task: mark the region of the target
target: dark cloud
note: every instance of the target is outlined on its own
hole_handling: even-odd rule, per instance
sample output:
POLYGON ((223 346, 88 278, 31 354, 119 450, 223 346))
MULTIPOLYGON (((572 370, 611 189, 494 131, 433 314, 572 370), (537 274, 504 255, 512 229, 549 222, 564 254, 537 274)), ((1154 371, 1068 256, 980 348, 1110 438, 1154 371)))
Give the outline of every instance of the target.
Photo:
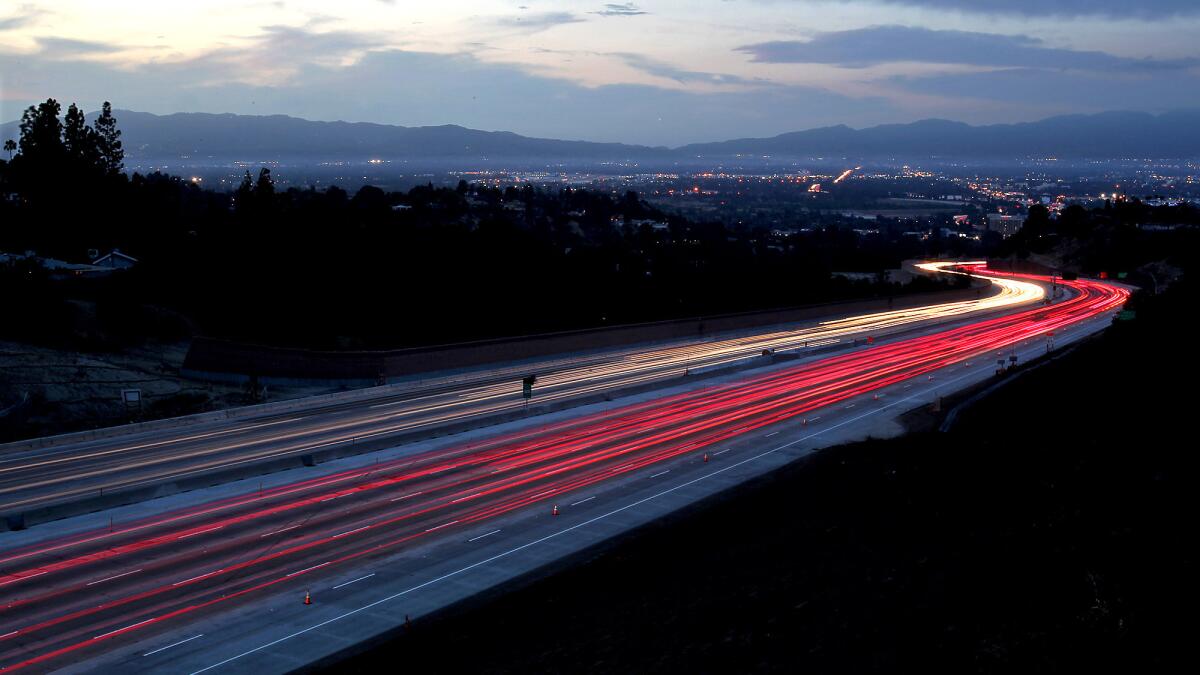
POLYGON ((768 84, 764 81, 749 79, 733 75, 682 69, 671 65, 639 54, 619 52, 615 52, 606 54, 620 59, 631 67, 648 74, 684 84, 695 83, 722 84, 761 85, 768 84))
POLYGON ((982 100, 1020 106, 1044 113, 1099 111, 1130 108, 1153 111, 1200 107, 1200 77, 1186 71, 1111 74, 1017 68, 982 72, 946 74, 918 77, 911 76, 892 78, 891 83, 896 87, 917 94, 938 96, 961 101, 965 106, 978 107, 982 100))
POLYGON ((593 13, 604 16, 632 16, 645 14, 649 13, 641 9, 631 1, 623 4, 611 3, 605 4, 603 9, 593 13))
POLYGON ((1031 37, 901 26, 878 26, 853 30, 819 33, 808 41, 777 41, 756 44, 738 48, 760 62, 832 64, 847 67, 864 67, 883 63, 914 62, 984 66, 1095 70, 1165 70, 1191 67, 1200 63, 1197 59, 1158 60, 1125 58, 1097 51, 1078 51, 1044 46, 1042 41, 1031 37))
POLYGON ((119 50, 114 46, 96 42, 57 37, 36 37, 36 41, 42 52, 51 57, 62 58, 78 56, 88 54, 110 53, 119 50))
POLYGON ((1140 19, 1157 19, 1200 14, 1200 3, 1195 0, 874 0, 885 4, 902 5, 965 12, 975 12, 995 14, 1015 14, 1029 16, 1081 16, 1134 17, 1140 19))
POLYGON ((502 17, 497 19, 494 23, 505 28, 514 28, 533 32, 537 32, 561 25, 582 22, 584 19, 569 12, 543 12, 502 17))

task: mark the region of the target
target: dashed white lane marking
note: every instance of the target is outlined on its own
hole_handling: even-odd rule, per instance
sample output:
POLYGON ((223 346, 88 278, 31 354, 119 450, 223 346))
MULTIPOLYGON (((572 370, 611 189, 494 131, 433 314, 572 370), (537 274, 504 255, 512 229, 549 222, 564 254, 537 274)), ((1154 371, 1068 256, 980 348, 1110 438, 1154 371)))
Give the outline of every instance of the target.
POLYGON ((20 632, 20 630, 15 630, 8 633, 1 635, 0 634, 0 639, 6 638, 16 634, 20 632))
POLYGON ((655 478, 670 473, 670 470, 667 470, 651 475, 650 478, 655 478))
POLYGON ((468 539, 468 542, 473 542, 481 539, 495 534, 501 531, 500 528, 492 531, 485 534, 480 535, 470 539, 468 539))
POLYGON ((177 537, 177 540, 185 539, 191 537, 221 529, 225 526, 222 525, 195 532, 177 537))
POLYGON ((781 432, 777 431, 775 431, 764 435, 766 436, 764 437, 768 437, 768 438, 776 435, 781 432))
POLYGON ((139 569, 126 572, 112 576, 102 579, 90 582, 85 585, 89 586, 98 584, 140 572, 143 569, 139 568, 139 569))
POLYGON ((25 575, 17 578, 7 580, 3 582, 0 582, 0 586, 1 586, 31 578, 42 575, 48 573, 48 570, 38 572, 34 573, 25 575))
POLYGON ((425 532, 430 532, 444 528, 457 523, 460 521, 456 520, 436 526, 432 528, 426 529, 425 532))
POLYGON ((731 450, 728 448, 722 450, 714 452, 712 456, 717 456, 728 452, 731 450))
POLYGON ((596 498, 595 496, 591 496, 579 501, 570 504, 570 506, 576 506, 587 502, 592 500, 596 498))
POLYGON ((113 634, 134 628, 150 622, 154 620, 154 618, 150 618, 128 626, 121 628, 99 635, 93 637, 92 640, 98 640, 113 634))
POLYGON ((224 570, 217 570, 212 572, 211 572, 194 577, 178 582, 174 583, 173 586, 177 586, 189 583, 189 582, 197 580, 211 576, 219 573, 224 570))
POLYGON ((845 409, 850 409, 854 408, 856 404, 855 404, 852 403, 845 406, 845 409))
POLYGON ((450 503, 456 503, 464 501, 479 496, 483 492, 477 492, 451 501, 450 503))
POLYGON ((369 528, 371 525, 367 525, 358 528, 343 532, 334 536, 330 539, 334 539, 346 536, 369 528))
POLYGON ((183 644, 204 636, 202 633, 197 635, 177 642, 151 651, 142 655, 147 657, 166 650, 183 644))
POLYGON ((418 491, 410 494, 395 498, 390 500, 392 502, 398 501, 410 498, 422 494, 422 492, 418 491))
POLYGON ((332 589, 335 590, 348 585, 373 577, 377 573, 373 573, 333 586, 332 589))
POLYGON ((302 526, 298 524, 284 528, 271 532, 260 535, 260 539, 261 538, 284 532, 295 529, 302 526))
POLYGON ((316 565, 300 570, 287 574, 286 577, 289 577, 297 575, 316 569, 326 566, 331 563, 327 561, 320 564, 316 565))

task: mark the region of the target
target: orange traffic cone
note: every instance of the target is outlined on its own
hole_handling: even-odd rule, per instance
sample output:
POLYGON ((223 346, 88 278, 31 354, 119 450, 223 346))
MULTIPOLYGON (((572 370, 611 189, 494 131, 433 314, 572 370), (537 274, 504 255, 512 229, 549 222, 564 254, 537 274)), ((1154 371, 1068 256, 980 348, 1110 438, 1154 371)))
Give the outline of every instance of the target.
POLYGON ((554 504, 552 510, 552 515, 555 516, 559 515, 559 508, 557 504, 554 504))
POLYGON ((310 605, 312 604, 310 592, 306 591, 304 602, 305 605, 310 605))
POLYGON ((703 456, 703 462, 707 463, 709 461, 709 457, 708 453, 704 453, 703 456))

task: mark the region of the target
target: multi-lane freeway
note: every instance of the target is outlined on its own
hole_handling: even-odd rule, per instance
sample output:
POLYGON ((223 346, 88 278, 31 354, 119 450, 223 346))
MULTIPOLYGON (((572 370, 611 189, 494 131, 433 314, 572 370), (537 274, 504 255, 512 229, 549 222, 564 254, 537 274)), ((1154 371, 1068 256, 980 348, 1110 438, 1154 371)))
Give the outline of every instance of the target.
POLYGON ((281 413, 90 440, 24 448, 19 446, 0 452, 0 515, 7 516, 119 493, 130 489, 243 468, 312 453, 378 448, 416 434, 520 411, 524 403, 516 384, 526 372, 538 372, 536 403, 542 407, 677 379, 687 371, 710 370, 752 360, 763 352, 812 351, 868 337, 879 338, 919 326, 969 319, 1034 303, 1043 298, 1043 286, 1015 279, 996 278, 991 281, 998 290, 978 299, 846 317, 788 330, 639 349, 632 348, 507 367, 437 380, 347 403, 300 406, 281 413))
MULTIPOLYGON (((0 549, 0 670, 50 669, 87 659, 186 626, 243 611, 283 592, 298 598, 323 580, 338 579, 332 589, 359 583, 365 589, 375 572, 347 579, 352 571, 385 566, 397 555, 443 538, 490 537, 494 524, 523 513, 557 514, 559 506, 583 504, 591 490, 639 475, 662 476, 683 460, 695 467, 716 466, 727 444, 786 426, 816 424, 826 410, 929 378, 945 369, 977 361, 976 366, 1052 333, 1066 332, 1122 306, 1127 290, 1091 280, 1062 281, 1070 296, 1053 305, 1020 309, 958 325, 886 340, 845 353, 727 379, 708 388, 696 388, 490 437, 483 437, 379 463, 194 504, 107 527, 82 530, 0 549)), ((1008 286, 1037 285, 1047 280, 990 275, 1008 286)), ((239 658, 211 656, 210 663, 218 667, 239 658)), ((200 636, 178 638, 196 646, 200 636)), ((144 656, 162 658, 156 647, 144 656)))

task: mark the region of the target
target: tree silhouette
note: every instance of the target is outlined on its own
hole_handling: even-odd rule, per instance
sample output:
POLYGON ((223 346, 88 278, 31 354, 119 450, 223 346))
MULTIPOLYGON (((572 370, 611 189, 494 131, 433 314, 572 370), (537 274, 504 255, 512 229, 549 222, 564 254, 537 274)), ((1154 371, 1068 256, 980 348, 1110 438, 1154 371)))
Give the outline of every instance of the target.
POLYGON ((90 130, 86 125, 84 114, 73 102, 68 108, 64 121, 62 135, 65 152, 74 159, 82 159, 90 150, 90 146, 94 140, 90 138, 90 130))
POLYGON ((104 101, 101 112, 94 125, 96 140, 96 148, 100 164, 106 174, 111 175, 119 175, 123 168, 124 151, 120 140, 121 132, 117 127, 116 120, 113 116, 110 102, 104 101))
POLYGON ((7 139, 4 143, 3 149, 8 152, 10 163, 17 148, 16 142, 12 139, 7 139))
POLYGON ((64 148, 62 140, 62 125, 59 119, 61 105, 51 97, 37 106, 31 106, 24 111, 20 125, 20 150, 26 161, 38 164, 46 164, 61 159, 64 154, 64 148))

